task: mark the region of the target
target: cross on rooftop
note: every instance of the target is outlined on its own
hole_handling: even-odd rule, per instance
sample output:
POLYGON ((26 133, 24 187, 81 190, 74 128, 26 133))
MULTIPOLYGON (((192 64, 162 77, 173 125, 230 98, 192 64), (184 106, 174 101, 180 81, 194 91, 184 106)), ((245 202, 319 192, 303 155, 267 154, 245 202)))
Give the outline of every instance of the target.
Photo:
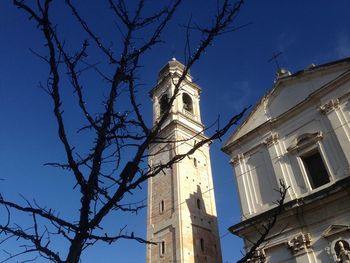
POLYGON ((276 63, 277 70, 279 70, 281 68, 278 61, 278 57, 284 52, 273 52, 272 57, 267 61, 270 62, 274 61, 275 65, 276 63))

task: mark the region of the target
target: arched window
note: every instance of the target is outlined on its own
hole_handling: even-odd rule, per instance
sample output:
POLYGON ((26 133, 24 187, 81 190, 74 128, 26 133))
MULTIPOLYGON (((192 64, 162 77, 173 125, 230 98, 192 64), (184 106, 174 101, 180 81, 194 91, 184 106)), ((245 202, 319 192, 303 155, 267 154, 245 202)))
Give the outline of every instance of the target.
POLYGON ((201 200, 199 199, 197 199, 197 208, 200 209, 201 209, 201 200))
POLYGON ((200 247, 202 252, 204 252, 204 240, 202 237, 200 240, 200 247))
POLYGON ((186 93, 183 93, 182 98, 183 104, 183 108, 184 110, 193 114, 193 105, 191 97, 186 93))
POLYGON ((164 211, 164 200, 161 200, 160 205, 160 213, 161 215, 164 211))
POLYGON ((166 111, 168 107, 169 103, 167 94, 164 94, 159 101, 160 107, 160 115, 163 115, 166 111))
POLYGON ((160 256, 163 257, 165 253, 165 241, 163 241, 160 243, 159 252, 160 256))

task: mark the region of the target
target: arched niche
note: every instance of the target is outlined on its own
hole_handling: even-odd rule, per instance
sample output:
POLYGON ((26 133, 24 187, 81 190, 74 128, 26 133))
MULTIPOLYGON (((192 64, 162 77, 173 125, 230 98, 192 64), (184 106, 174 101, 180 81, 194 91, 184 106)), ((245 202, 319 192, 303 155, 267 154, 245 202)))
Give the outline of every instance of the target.
POLYGON ((331 262, 349 262, 346 260, 350 260, 350 225, 346 224, 333 224, 335 225, 330 225, 327 229, 322 232, 322 237, 329 241, 328 242, 329 246, 325 247, 326 252, 330 258, 331 262))
POLYGON ((350 246, 348 242, 346 240, 340 239, 335 242, 334 249, 336 255, 336 259, 340 261, 338 262, 343 262, 345 263, 349 261, 350 259, 350 246))

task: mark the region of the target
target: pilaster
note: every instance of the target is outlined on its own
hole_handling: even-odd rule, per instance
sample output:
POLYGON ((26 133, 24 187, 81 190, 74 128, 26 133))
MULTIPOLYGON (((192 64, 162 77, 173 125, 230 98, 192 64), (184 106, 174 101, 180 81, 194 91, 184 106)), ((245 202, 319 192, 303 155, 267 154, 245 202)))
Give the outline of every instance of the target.
POLYGON ((288 190, 288 194, 289 198, 293 198, 297 196, 294 190, 294 183, 291 178, 292 178, 291 173, 288 169, 287 165, 288 161, 285 157, 286 152, 283 152, 283 148, 281 147, 280 142, 279 135, 276 133, 272 133, 264 142, 268 150, 270 157, 272 161, 272 165, 277 179, 278 179, 278 181, 282 180, 289 187, 288 190))
POLYGON ((344 153, 347 163, 347 167, 345 173, 349 175, 350 159, 350 128, 349 121, 346 116, 342 109, 341 104, 339 99, 333 99, 322 105, 319 109, 321 113, 325 115, 328 119, 332 127, 336 137, 338 140, 343 153, 344 153))

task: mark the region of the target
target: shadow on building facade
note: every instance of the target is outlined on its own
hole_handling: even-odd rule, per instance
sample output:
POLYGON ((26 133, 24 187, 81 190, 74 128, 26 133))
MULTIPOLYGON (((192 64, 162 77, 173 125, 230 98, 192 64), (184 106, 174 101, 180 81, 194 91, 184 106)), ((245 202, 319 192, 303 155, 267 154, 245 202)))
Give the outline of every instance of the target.
POLYGON ((215 233, 218 233, 217 217, 207 212, 216 210, 211 207, 210 198, 211 193, 210 189, 206 192, 202 193, 200 186, 197 186, 197 191, 190 195, 190 197, 186 201, 191 218, 192 229, 193 247, 193 255, 195 263, 221 263, 222 261, 219 236, 216 236, 215 233))

